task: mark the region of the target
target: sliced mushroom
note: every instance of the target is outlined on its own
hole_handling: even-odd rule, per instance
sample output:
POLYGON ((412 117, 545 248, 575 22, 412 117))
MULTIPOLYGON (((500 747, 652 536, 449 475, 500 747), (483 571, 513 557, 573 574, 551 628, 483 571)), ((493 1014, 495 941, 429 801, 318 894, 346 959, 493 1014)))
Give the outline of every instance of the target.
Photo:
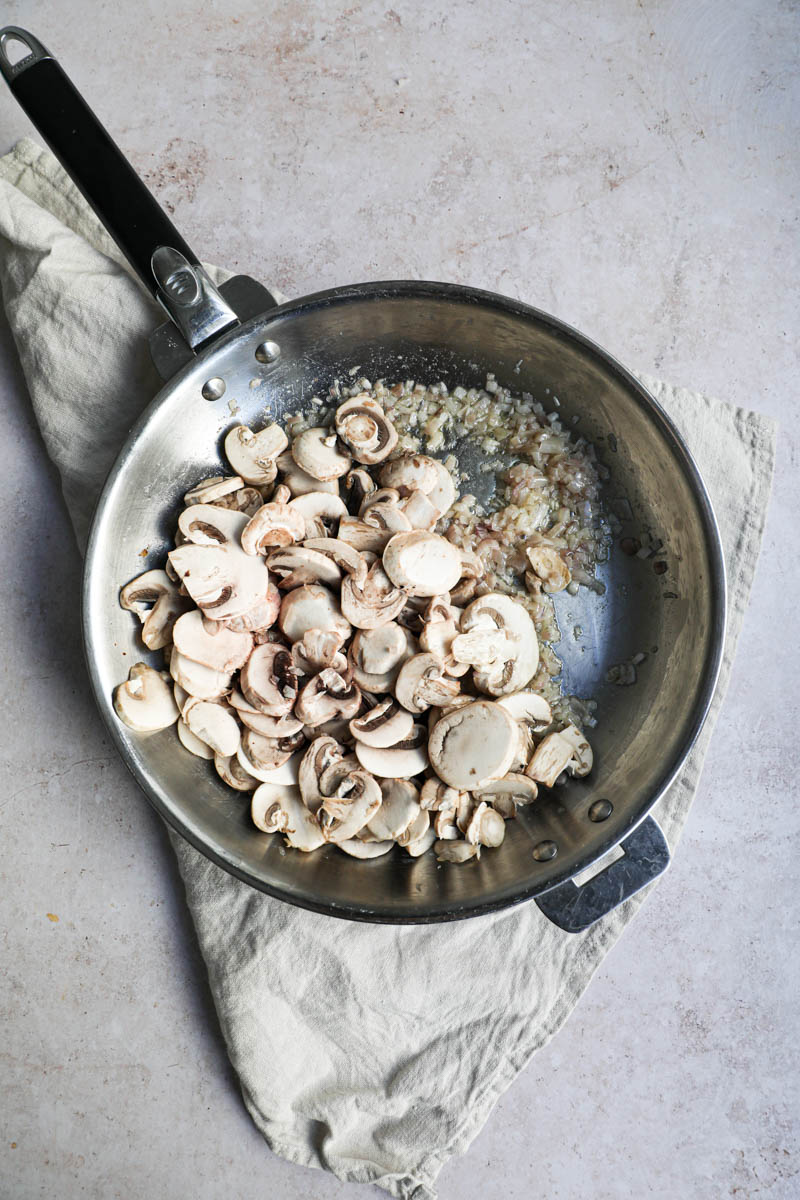
POLYGON ((477 598, 465 609, 460 622, 461 632, 465 634, 480 629, 501 632, 507 641, 501 656, 487 665, 476 666, 473 672, 474 684, 480 691, 499 696, 518 691, 528 683, 536 671, 539 659, 538 641, 533 623, 524 607, 508 596, 495 592, 477 598))
POLYGON ((485 577, 485 565, 483 559, 472 551, 459 548, 459 552, 461 559, 461 576, 458 582, 451 591, 451 602, 456 605, 464 605, 474 598, 480 582, 485 577))
POLYGON ((419 638, 420 649, 435 654, 442 662, 447 673, 457 678, 466 674, 469 669, 469 664, 465 662, 457 662, 452 653, 452 643, 458 632, 457 621, 460 617, 462 611, 449 604, 446 597, 433 597, 423 614, 423 623, 419 638))
POLYGON ((351 630, 350 622, 344 617, 336 596, 328 589, 321 585, 304 585, 288 592, 283 598, 279 619, 279 624, 282 631, 291 642, 299 641, 309 629, 337 632, 345 641, 350 636, 351 630))
POLYGON ((358 859, 373 859, 384 855, 390 852, 394 844, 393 840, 379 841, 363 841, 356 837, 351 839, 347 839, 336 843, 339 849, 358 859))
POLYGON ((344 574, 354 574, 361 577, 365 574, 369 564, 365 555, 338 538, 310 538, 304 542, 305 547, 324 555, 337 565, 344 574))
POLYGON ((297 787, 264 783, 254 792, 251 809, 252 818, 257 827, 267 832, 281 832, 290 846, 304 852, 311 852, 324 844, 324 839, 317 819, 304 807, 297 787))
POLYGON ((404 848, 411 857, 419 857, 429 850, 436 840, 435 832, 432 828, 428 828, 423 835, 414 841, 406 844, 404 848))
POLYGON ((426 737, 424 727, 414 724, 411 734, 400 742, 389 748, 380 748, 369 746, 362 742, 356 741, 354 747, 356 756, 363 767, 378 778, 408 779, 421 773, 428 764, 428 754, 426 748, 426 737))
POLYGON ((182 655, 179 651, 173 648, 169 665, 169 670, 173 680, 193 698, 204 700, 215 700, 228 691, 231 685, 231 675, 196 663, 182 655))
MULTIPOLYGON (((267 569, 262 559, 246 555, 239 544, 227 543, 221 544, 185 544, 169 552, 168 558, 195 604, 203 610, 204 614, 218 620, 241 616, 263 601, 268 592, 269 580, 267 569)), ((195 507, 239 518, 241 514, 210 506, 195 507)))
POLYGON ((271 501, 262 506, 249 521, 242 532, 241 539, 242 549, 249 555, 263 554, 272 548, 283 547, 303 540, 306 530, 304 518, 300 512, 292 508, 290 504, 271 501))
POLYGON ((341 518, 338 529, 338 539, 360 552, 368 551, 381 555, 393 535, 391 531, 375 522, 369 523, 358 517, 348 515, 341 518))
POLYGON ((398 588, 402 588, 412 596, 435 596, 448 592, 461 575, 461 559, 456 547, 439 535, 421 530, 412 530, 395 534, 388 543, 383 553, 383 564, 387 575, 398 588))
POLYGON ((248 793, 258 787, 259 782, 254 776, 244 769, 236 755, 226 756, 215 754, 214 759, 215 768, 222 781, 235 790, 248 793))
POLYGON ((427 495, 418 489, 414 489, 406 498, 402 500, 399 508, 413 529, 433 530, 441 514, 436 506, 432 503, 427 495))
POLYGON ((374 747, 385 748, 405 739, 412 733, 413 718, 410 712, 401 708, 395 699, 390 697, 360 716, 353 718, 349 724, 350 731, 357 740, 374 747))
POLYGON ((526 775, 509 771, 503 778, 489 782, 473 791, 474 798, 492 805, 504 817, 514 817, 517 808, 531 803, 537 798, 538 790, 535 782, 526 775))
POLYGON ((359 511, 364 499, 376 489, 376 485, 369 472, 361 468, 355 468, 348 473, 345 479, 347 505, 350 511, 359 511))
POLYGON ((293 545, 271 551, 267 556, 267 566, 277 577, 279 586, 286 591, 305 584, 318 583, 334 587, 340 583, 342 572, 331 557, 308 547, 299 545, 293 545))
POLYGON ((456 823, 457 811, 455 808, 447 808, 437 809, 433 821, 433 827, 436 837, 443 840, 454 840, 458 839, 460 835, 458 827, 456 823))
POLYGON ((478 844, 490 847, 497 847, 503 842, 505 835, 505 824, 502 816, 482 801, 475 808, 465 829, 465 838, 467 843, 474 845, 478 844))
POLYGON ((240 512, 251 518, 264 502, 264 498, 259 490, 255 487, 247 486, 228 493, 221 497, 209 502, 216 506, 240 512))
POLYGON ((325 771, 334 763, 344 758, 344 750, 340 743, 332 737, 322 736, 314 739, 307 748, 300 762, 298 780, 303 801, 311 813, 316 813, 325 797, 320 789, 320 780, 325 771))
POLYGON ((176 538, 176 547, 185 544, 212 547, 231 545, 240 548, 241 535, 248 522, 245 514, 208 504, 196 504, 185 509, 179 514, 176 538), (184 539, 183 544, 179 538, 178 534, 184 539))
POLYGON ((559 777, 572 761, 575 750, 573 743, 556 731, 545 736, 537 747, 526 769, 526 775, 548 787, 553 787, 559 777))
POLYGON ((315 427, 304 431, 291 443, 291 453, 298 466, 309 475, 318 480, 327 481, 338 479, 350 470, 351 456, 340 449, 337 436, 324 427, 315 427))
POLYGON ((552 723, 552 713, 550 705, 544 697, 532 691, 521 691, 499 697, 497 702, 519 721, 528 722, 536 732, 542 730, 552 723))
POLYGON ((236 751, 240 742, 240 728, 230 709, 222 704, 195 699, 184 707, 183 719, 191 732, 215 752, 225 756, 232 756, 236 751))
POLYGON ((593 763, 593 753, 589 743, 585 736, 573 723, 560 731, 562 737, 573 746, 573 756, 567 768, 570 774, 579 777, 585 776, 591 771, 593 763))
POLYGON ((349 448, 355 461, 366 464, 373 465, 386 459, 398 442, 398 436, 394 426, 387 417, 381 405, 367 394, 359 394, 340 405, 336 411, 335 418, 336 429, 340 438, 349 448))
POLYGON ((341 591, 342 612, 349 622, 358 629, 371 629, 392 621, 398 616, 405 604, 406 596, 400 588, 394 586, 380 562, 375 562, 363 577, 353 574, 347 576, 343 581, 341 591))
POLYGON ((508 641, 504 630, 481 625, 468 632, 456 635, 451 644, 451 653, 456 662, 485 669, 505 660, 508 641))
POLYGON ((445 515, 453 505, 456 497, 456 488, 452 476, 446 466, 440 460, 432 459, 437 475, 437 482, 426 493, 431 504, 435 506, 441 516, 445 515))
POLYGON ((303 732, 304 725, 291 714, 278 717, 271 716, 255 711, 237 709, 240 722, 246 728, 265 737, 282 739, 294 737, 299 733, 303 732))
POLYGON ((260 712, 277 717, 290 712, 297 696, 297 681, 291 655, 285 647, 272 643, 265 643, 255 648, 240 674, 240 685, 245 698, 260 712))
POLYGON ((135 612, 142 624, 141 635, 145 646, 151 650, 161 649, 172 641, 172 629, 177 618, 188 610, 189 600, 179 594, 178 589, 163 570, 154 569, 144 573, 124 586, 120 593, 120 604, 126 610, 135 612))
POLYGON ((383 501, 379 502, 370 497, 360 517, 364 524, 374 527, 390 535, 395 533, 409 531, 412 527, 411 521, 396 503, 383 501))
POLYGON ((460 692, 460 683, 445 674, 443 663, 433 653, 420 653, 407 660, 402 667, 395 683, 395 694, 400 704, 411 713, 420 714, 431 706, 444 707, 460 692))
POLYGON ((276 587, 270 582, 266 596, 245 613, 216 622, 203 615, 204 624, 210 633, 216 633, 218 628, 209 628, 209 625, 220 626, 237 633, 251 632, 257 637, 269 630, 277 619, 280 608, 281 596, 276 587))
POLYGON ((243 666, 253 649, 253 638, 251 633, 238 633, 224 627, 212 635, 204 627, 202 614, 197 609, 183 614, 176 622, 173 631, 173 639, 176 649, 186 658, 218 671, 229 674, 243 666))
POLYGON ((234 471, 248 484, 256 486, 264 486, 273 482, 277 473, 276 459, 288 447, 288 438, 284 431, 275 423, 271 423, 257 433, 244 426, 235 426, 226 435, 224 443, 225 454, 234 471))
POLYGON ((361 706, 361 694, 359 688, 332 668, 325 668, 312 678, 301 689, 294 707, 295 714, 306 725, 314 727, 338 717, 350 719, 361 706))
POLYGON ((291 652, 294 665, 299 673, 305 675, 313 675, 327 668, 332 668, 341 674, 347 674, 349 670, 347 656, 340 651, 345 641, 340 632, 315 629, 305 631, 302 638, 293 643, 291 652))
POLYGON ((557 550, 540 544, 527 547, 525 551, 534 575, 542 581, 542 588, 547 593, 556 593, 562 591, 570 584, 572 577, 569 569, 557 550))
POLYGON ((434 842, 433 848, 438 862, 463 863, 473 858, 480 858, 480 846, 463 841, 447 841, 441 840, 434 842))
POLYGON ((241 489, 245 481, 238 474, 229 477, 215 476, 203 480, 197 485, 184 495, 184 503, 188 506, 201 503, 212 504, 228 495, 241 489))
POLYGON ((349 778, 350 788, 346 796, 334 795, 326 795, 323 799, 318 815, 324 839, 328 842, 338 843, 352 838, 375 817, 382 804, 381 790, 377 782, 367 771, 358 769, 351 772, 349 778))
POLYGON ((179 713, 170 684, 163 675, 141 661, 130 669, 128 680, 117 687, 114 693, 114 707, 118 716, 128 727, 137 732, 154 732, 168 727, 178 721, 179 713))
POLYGON ((394 622, 387 622, 371 629, 359 629, 353 638, 348 655, 355 681, 363 691, 379 694, 390 691, 404 662, 416 652, 416 642, 411 633, 394 622))
POLYGON ((347 507, 338 495, 326 492, 308 492, 289 501, 288 507, 301 515, 305 523, 304 538, 327 537, 327 527, 332 525, 348 514, 347 507))
POLYGON ((420 801, 422 807, 432 811, 439 811, 443 809, 449 809, 456 810, 458 806, 469 794, 446 784, 435 776, 426 780, 421 790, 420 801))
POLYGON ((299 767, 303 752, 299 750, 287 754, 288 747, 282 744, 268 745, 276 740, 263 738, 258 741, 259 735, 246 733, 236 753, 237 760, 246 772, 261 782, 290 785, 297 785, 298 781, 299 767))
POLYGON ((461 707, 442 717, 435 725, 430 735, 428 749, 432 766, 442 780, 456 789, 470 791, 506 774, 514 758, 518 735, 516 722, 507 711, 493 702, 481 700, 461 707))
POLYGON ((324 491, 338 495, 339 487, 337 478, 325 481, 320 480, 310 475, 299 467, 290 452, 286 451, 277 458, 277 465, 283 477, 282 482, 290 489, 290 493, 294 497, 310 492, 324 491))
POLYGON ((407 780, 383 778, 380 782, 382 801, 381 807, 366 827, 370 834, 379 839, 398 839, 403 835, 420 812, 419 793, 417 788, 407 780))
POLYGON ((397 836, 397 844, 403 847, 418 842, 426 833, 430 827, 431 822, 429 812, 419 808, 411 822, 402 833, 397 836))
POLYGON ((421 454, 408 454, 395 459, 383 466, 379 473, 379 479, 382 486, 395 488, 402 497, 408 495, 414 490, 419 490, 428 495, 440 482, 440 475, 433 459, 421 454))

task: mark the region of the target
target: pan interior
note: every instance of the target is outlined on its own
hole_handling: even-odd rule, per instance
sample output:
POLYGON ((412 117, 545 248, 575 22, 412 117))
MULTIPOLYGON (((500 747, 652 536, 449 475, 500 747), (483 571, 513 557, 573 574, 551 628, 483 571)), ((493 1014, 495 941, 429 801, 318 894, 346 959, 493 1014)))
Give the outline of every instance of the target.
MULTIPOLYGON (((99 706, 135 775, 160 812, 206 854, 253 885, 296 903, 344 916, 387 921, 434 920, 471 915, 536 895, 582 869, 622 838, 641 820, 673 777, 698 731, 713 690, 723 632, 724 583, 714 519, 692 461, 658 407, 612 359, 565 326, 521 304, 468 289, 426 284, 377 284, 325 293, 281 308, 240 328, 164 388, 133 431, 107 484, 97 512, 86 563, 84 619, 87 656, 99 706), (466 866, 441 866, 430 853, 414 861, 399 849, 378 860, 357 861, 330 847, 308 856, 285 848, 280 837, 260 834, 250 823, 248 799, 225 788, 210 767, 181 748, 173 730, 147 736, 133 734, 118 722, 111 706, 111 693, 135 661, 160 659, 142 650, 133 616, 118 607, 119 586, 147 568, 163 565, 183 493, 201 477, 227 470, 220 450, 224 434, 233 423, 260 424, 296 411, 352 370, 358 376, 480 386, 490 370, 501 384, 545 402, 557 395, 560 415, 593 441, 610 473, 606 499, 628 501, 632 515, 623 532, 649 531, 664 542, 665 574, 655 574, 652 561, 628 557, 617 546, 599 572, 608 587, 603 598, 586 591, 558 598, 565 690, 597 701, 598 727, 589 732, 596 760, 592 774, 547 794, 507 826, 505 845, 466 866), (606 682, 610 667, 644 653, 634 687, 606 682), (213 402, 203 398, 203 387, 211 377, 224 380, 225 393, 213 402), (611 815, 594 822, 589 813, 598 799, 611 801, 611 815), (556 844, 556 857, 538 860, 532 852, 544 840, 556 844), (265 340, 280 348, 273 362, 261 362, 265 340), (584 631, 578 642, 571 635, 576 624, 584 631)), ((461 453, 473 491, 486 487, 478 453, 461 453)))

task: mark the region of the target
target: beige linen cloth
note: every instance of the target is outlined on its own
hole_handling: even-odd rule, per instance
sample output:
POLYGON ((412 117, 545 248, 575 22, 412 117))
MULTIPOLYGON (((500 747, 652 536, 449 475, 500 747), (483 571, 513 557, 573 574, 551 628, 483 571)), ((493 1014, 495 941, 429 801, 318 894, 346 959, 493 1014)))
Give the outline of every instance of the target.
MULTIPOLYGON (((533 902, 497 915, 437 926, 399 927, 355 924, 302 911, 252 890, 218 868, 173 833, 172 838, 229 1053, 249 1111, 273 1151, 294 1162, 327 1169, 345 1180, 377 1183, 402 1200, 433 1200, 436 1175, 447 1158, 465 1150, 486 1120, 497 1098, 567 1018, 598 965, 655 884, 579 936, 566 934, 545 920, 533 902)), ((163 319, 54 159, 28 139, 0 161, 0 272, 4 303, 45 444, 58 469, 79 542, 83 547, 95 498, 130 426, 160 385, 148 357, 147 334, 163 319)), ((682 431, 706 479, 722 530, 730 588, 729 629, 721 677, 708 722, 683 771, 654 813, 674 851, 698 784, 702 763, 726 687, 759 550, 770 488, 774 446, 774 423, 761 415, 647 378, 646 383, 682 431)))

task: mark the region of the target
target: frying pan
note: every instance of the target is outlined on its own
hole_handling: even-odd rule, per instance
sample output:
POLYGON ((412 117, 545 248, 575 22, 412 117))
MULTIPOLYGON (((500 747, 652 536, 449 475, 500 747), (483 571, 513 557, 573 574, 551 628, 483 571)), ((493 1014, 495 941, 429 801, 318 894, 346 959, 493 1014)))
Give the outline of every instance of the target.
MULTIPOLYGON (((725 628, 725 573, 718 529, 705 487, 683 440, 652 395, 612 356, 563 322, 515 300, 469 287, 410 281, 359 284, 318 293, 281 305, 257 281, 238 275, 218 289, 55 61, 36 38, 15 26, 0 30, 0 69, 15 95, 170 319, 151 338, 152 357, 166 383, 132 429, 99 499, 86 556, 83 592, 83 628, 88 668, 96 700, 122 757, 158 812, 202 853, 243 881, 282 900, 334 916, 382 922, 431 922, 474 916, 533 898, 548 917, 567 930, 582 930, 665 870, 669 857, 663 834, 649 813, 684 763, 707 714, 720 664, 725 628), (164 560, 183 493, 199 479, 224 469, 219 449, 236 401, 236 422, 260 426, 268 415, 280 421, 353 368, 366 377, 481 386, 491 371, 500 384, 543 400, 558 395, 560 417, 594 443, 610 474, 605 498, 621 503, 626 519, 621 536, 647 531, 663 543, 657 575, 652 560, 626 556, 617 544, 599 573, 607 592, 557 596, 565 692, 597 700, 599 723, 591 733, 595 765, 591 776, 562 785, 508 823, 504 846, 467 865, 438 864, 431 853, 414 860, 400 851, 372 861, 346 859, 331 846, 307 856, 252 827, 248 805, 179 745, 172 729, 144 737, 129 731, 114 715, 110 697, 131 663, 147 656, 117 598, 121 583, 164 560), (613 664, 637 662, 635 686, 611 683, 613 664), (22 43, 23 56, 11 63, 11 43, 22 43), (585 631, 579 645, 568 633, 577 624, 585 631)), ((455 447, 470 490, 485 498, 492 484, 476 447, 462 442, 455 447)))

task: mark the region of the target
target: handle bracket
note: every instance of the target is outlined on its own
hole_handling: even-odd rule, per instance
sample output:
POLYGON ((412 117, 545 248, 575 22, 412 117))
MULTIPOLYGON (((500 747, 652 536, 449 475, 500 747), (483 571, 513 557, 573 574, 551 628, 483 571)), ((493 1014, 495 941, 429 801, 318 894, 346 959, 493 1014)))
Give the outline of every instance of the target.
POLYGON ((33 35, 21 27, 11 26, 4 26, 0 32, 0 73, 7 82, 11 83, 15 76, 40 61, 52 57, 40 41, 33 35), (12 64, 8 51, 8 43, 21 43, 30 52, 12 64))
POLYGON ((544 915, 556 925, 568 932, 581 933, 664 872, 670 861, 669 849, 660 827, 652 817, 647 817, 620 845, 624 853, 582 886, 578 886, 571 880, 552 889, 535 900, 544 915))

